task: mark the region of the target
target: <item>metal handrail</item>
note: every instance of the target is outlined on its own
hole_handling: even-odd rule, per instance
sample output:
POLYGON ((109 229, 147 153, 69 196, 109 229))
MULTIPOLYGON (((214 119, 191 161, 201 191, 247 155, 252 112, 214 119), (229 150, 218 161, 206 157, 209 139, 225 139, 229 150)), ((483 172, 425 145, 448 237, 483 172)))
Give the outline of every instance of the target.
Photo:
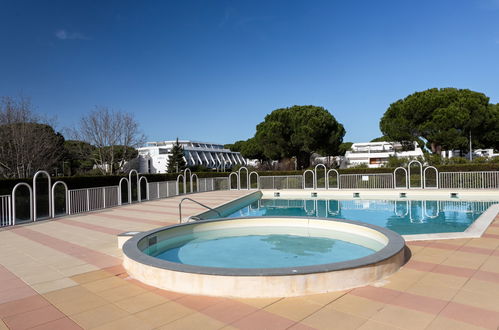
POLYGON ((199 202, 187 197, 185 197, 180 201, 179 206, 179 223, 183 222, 182 221, 182 213, 181 206, 183 201, 185 200, 189 200, 199 205, 217 213, 220 217, 222 217, 221 213, 218 211, 214 209, 199 202))

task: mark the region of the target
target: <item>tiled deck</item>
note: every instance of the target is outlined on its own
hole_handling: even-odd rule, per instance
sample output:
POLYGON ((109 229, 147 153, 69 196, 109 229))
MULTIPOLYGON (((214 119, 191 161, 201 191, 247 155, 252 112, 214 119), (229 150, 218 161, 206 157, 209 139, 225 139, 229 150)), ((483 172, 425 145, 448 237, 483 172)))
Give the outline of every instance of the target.
MULTIPOLYGON (((408 243, 412 253, 410 261, 397 273, 382 283, 352 290, 304 297, 277 299, 231 299, 184 295, 148 287, 129 278, 121 266, 121 251, 117 249, 117 234, 126 231, 141 231, 178 222, 178 197, 116 208, 88 214, 0 230, 0 329, 146 329, 288 329, 495 329, 499 328, 499 216, 480 239, 462 239, 408 243)), ((245 194, 236 190, 196 194, 196 199, 211 207, 245 194)), ((203 211, 200 207, 185 203, 184 212, 194 214, 203 211)))

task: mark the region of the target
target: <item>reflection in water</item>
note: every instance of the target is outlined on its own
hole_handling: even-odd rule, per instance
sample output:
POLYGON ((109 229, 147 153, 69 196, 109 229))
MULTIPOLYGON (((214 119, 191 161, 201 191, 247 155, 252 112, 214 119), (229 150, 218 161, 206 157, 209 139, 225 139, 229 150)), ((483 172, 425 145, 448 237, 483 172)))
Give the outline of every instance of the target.
POLYGON ((273 250, 277 250, 289 254, 302 256, 313 255, 316 253, 323 253, 330 252, 334 245, 335 241, 327 238, 311 237, 305 237, 285 235, 269 235, 261 237, 261 241, 271 244, 273 250))
POLYGON ((428 200, 365 200, 361 199, 347 200, 324 200, 318 199, 290 200, 280 199, 262 199, 243 207, 238 211, 227 216, 231 217, 250 216, 302 216, 336 218, 360 221, 373 224, 391 229, 401 234, 416 234, 446 232, 457 232, 464 231, 472 223, 486 210, 492 205, 498 203, 494 201, 473 201, 451 200, 442 201, 428 200))

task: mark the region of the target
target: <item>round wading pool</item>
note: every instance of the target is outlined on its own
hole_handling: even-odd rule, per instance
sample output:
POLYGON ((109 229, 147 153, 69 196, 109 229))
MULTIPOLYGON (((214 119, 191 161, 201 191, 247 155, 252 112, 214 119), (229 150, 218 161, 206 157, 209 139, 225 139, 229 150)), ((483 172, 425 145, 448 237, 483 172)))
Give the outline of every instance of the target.
POLYGON ((246 218, 200 221, 163 228, 135 235, 124 244, 124 265, 130 276, 142 282, 162 289, 191 294, 236 297, 285 297, 328 292, 360 286, 377 281, 397 271, 404 262, 404 241, 401 236, 385 228, 352 221, 299 217, 252 217, 246 218))

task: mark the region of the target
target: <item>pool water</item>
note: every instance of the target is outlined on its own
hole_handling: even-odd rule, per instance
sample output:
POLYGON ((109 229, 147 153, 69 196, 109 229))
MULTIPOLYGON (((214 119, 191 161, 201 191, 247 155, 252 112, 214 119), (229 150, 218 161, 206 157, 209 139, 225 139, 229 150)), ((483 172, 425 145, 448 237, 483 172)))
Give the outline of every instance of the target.
POLYGON ((454 201, 448 200, 444 201, 434 200, 371 200, 355 199, 351 200, 295 199, 261 199, 242 206, 236 211, 225 217, 264 216, 302 216, 344 219, 359 221, 387 228, 403 235, 451 232, 463 232, 486 210, 498 201, 464 201, 458 200, 454 201))
POLYGON ((147 248, 144 252, 154 257, 173 262, 198 266, 234 268, 273 268, 306 266, 332 263, 361 258, 374 253, 385 246, 380 242, 364 237, 331 230, 321 230, 310 228, 292 228, 288 230, 276 227, 266 227, 262 228, 246 228, 214 230, 185 234, 161 241, 154 245, 147 248), (283 230, 287 234, 282 234, 283 230))

